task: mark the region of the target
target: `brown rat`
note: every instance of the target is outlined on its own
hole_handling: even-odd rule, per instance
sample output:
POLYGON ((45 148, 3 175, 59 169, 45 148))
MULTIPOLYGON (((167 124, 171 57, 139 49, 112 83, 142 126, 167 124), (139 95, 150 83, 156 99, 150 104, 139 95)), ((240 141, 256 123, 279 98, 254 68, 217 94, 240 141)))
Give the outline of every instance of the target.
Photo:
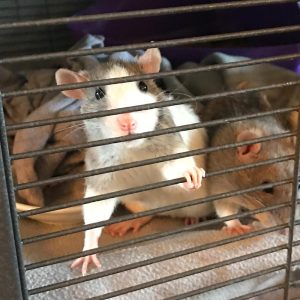
MULTIPOLYGON (((115 191, 185 176, 187 183, 126 196, 83 205, 84 224, 94 223, 106 220, 110 218, 116 204, 120 201, 132 212, 139 212, 167 205, 203 197, 207 194, 205 184, 200 188, 204 170, 199 168, 205 166, 204 156, 190 157, 104 174, 86 178, 86 198, 115 191)), ((87 149, 85 159, 86 169, 89 170, 117 165, 206 147, 206 133, 204 129, 194 130, 106 145, 87 149)), ((200 122, 198 118, 189 105, 178 105, 180 106, 146 110, 84 120, 86 133, 89 141, 128 135, 200 122)), ((67 97, 82 99, 81 111, 85 113, 151 103, 168 100, 164 93, 157 87, 153 80, 131 82, 91 88, 63 91, 67 97)), ((121 77, 146 73, 154 73, 159 71, 161 58, 159 49, 148 49, 143 55, 131 62, 119 61, 113 61, 103 64, 88 72, 84 71, 77 73, 64 69, 58 70, 56 74, 57 83, 62 84, 121 77)), ((202 217, 209 214, 214 210, 212 204, 203 204, 163 213, 174 217, 202 217)), ((110 231, 121 235, 130 229, 136 230, 152 218, 149 216, 111 225, 110 231)), ((97 228, 85 232, 84 251, 98 247, 98 240, 103 228, 97 228)), ((91 262, 100 267, 96 254, 77 259, 72 266, 82 265, 82 273, 86 274, 87 266, 91 262)))
MULTIPOLYGON (((275 158, 294 154, 295 150, 295 142, 294 138, 284 138, 284 139, 252 144, 215 152, 209 153, 207 163, 209 172, 262 161, 275 158)), ((250 187, 292 178, 294 162, 290 160, 278 163, 225 174, 220 176, 215 176, 208 179, 210 194, 215 193, 222 193, 234 190, 250 188, 250 187)), ((287 130, 279 117, 274 115, 265 117, 224 124, 208 129, 208 133, 210 137, 210 146, 216 146, 245 141, 271 135, 283 133, 287 130)), ((263 190, 245 194, 219 200, 214 203, 218 217, 225 217, 237 213, 241 208, 252 209, 283 203, 291 200, 292 190, 292 184, 286 184, 263 190)), ((217 99, 208 103, 204 111, 203 119, 207 121, 216 119, 233 117, 270 110, 271 106, 265 96, 260 94, 251 94, 246 96, 233 97, 229 97, 225 99, 217 99)), ((274 210, 272 214, 268 213, 261 214, 256 216, 259 221, 264 225, 268 226, 283 222, 287 222, 289 217, 289 207, 278 210, 274 210)), ((226 222, 225 231, 241 233, 250 230, 251 226, 241 224, 238 220, 231 220, 226 222)), ((292 126, 295 127, 295 115, 291 114, 290 118, 292 126)))

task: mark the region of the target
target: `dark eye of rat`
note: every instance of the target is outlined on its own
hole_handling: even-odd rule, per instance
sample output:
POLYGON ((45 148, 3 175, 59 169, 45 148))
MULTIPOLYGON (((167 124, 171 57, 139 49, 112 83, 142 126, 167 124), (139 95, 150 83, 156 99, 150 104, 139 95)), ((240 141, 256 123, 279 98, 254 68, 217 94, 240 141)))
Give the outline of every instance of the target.
POLYGON ((143 92, 147 92, 148 88, 148 87, 144 81, 140 81, 138 84, 138 88, 143 92))
POLYGON ((96 99, 99 100, 103 98, 104 98, 105 94, 105 91, 101 88, 100 87, 96 89, 95 94, 96 99))
MULTIPOLYGON (((270 194, 273 194, 274 190, 274 188, 272 187, 267 188, 263 189, 263 192, 270 194)), ((266 181, 261 184, 267 184, 271 183, 266 181)))

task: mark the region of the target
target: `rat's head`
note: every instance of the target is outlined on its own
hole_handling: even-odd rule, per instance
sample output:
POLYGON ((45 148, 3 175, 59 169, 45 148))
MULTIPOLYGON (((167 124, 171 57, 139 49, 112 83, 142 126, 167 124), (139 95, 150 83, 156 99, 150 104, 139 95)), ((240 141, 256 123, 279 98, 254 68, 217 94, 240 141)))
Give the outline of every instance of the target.
MULTIPOLYGON (((249 164, 253 164, 294 154, 295 150, 295 142, 294 138, 288 137, 289 138, 277 139, 264 142, 253 143, 222 151, 218 151, 209 155, 209 160, 210 170, 225 169, 249 164)), ((294 164, 294 160, 287 160, 280 162, 257 167, 253 167, 230 173, 211 179, 212 185, 212 190, 226 191, 233 190, 246 189, 263 184, 274 183, 283 180, 293 178, 294 164)), ((276 117, 267 117, 228 124, 222 127, 215 135, 213 146, 223 144, 240 142, 244 142, 286 132, 286 131, 276 117)), ((232 200, 238 204, 252 210, 264 207, 285 203, 291 201, 292 191, 292 184, 283 184, 261 190, 236 196, 232 200)), ((263 225, 268 226, 283 222, 287 222, 290 214, 289 207, 276 210, 273 210, 271 214, 262 214, 257 216, 263 225)))
MULTIPOLYGON (((241 164, 249 164, 291 155, 295 153, 295 140, 292 136, 287 138, 279 139, 242 146, 235 149, 235 160, 241 164)), ((281 162, 244 170, 236 173, 236 179, 240 181, 240 187, 245 188, 262 184, 273 183, 288 179, 293 178, 294 164, 292 159, 281 162)), ((292 184, 285 184, 268 188, 241 196, 243 201, 248 203, 249 208, 257 208, 285 203, 291 201, 292 193, 292 184)), ((278 120, 274 117, 267 117, 260 121, 256 120, 248 121, 244 124, 236 128, 236 141, 241 142, 282 133, 285 131, 278 120)), ((260 220, 265 225, 270 225, 275 223, 288 222, 290 211, 288 207, 272 211, 273 220, 266 219, 263 214, 260 220)))
MULTIPOLYGON (((105 86, 62 91, 68 97, 82 100, 81 111, 84 113, 115 109, 133 106, 153 103, 159 100, 162 94, 161 90, 157 87, 153 80, 144 80, 146 81, 131 82, 109 85, 105 86)), ((108 79, 142 74, 159 72, 161 60, 161 56, 158 48, 149 49, 141 56, 131 62, 117 61, 112 61, 106 64, 100 65, 88 72, 84 71, 76 72, 64 69, 59 69, 56 73, 56 80, 58 84, 80 83, 92 80, 108 79)), ((99 118, 90 119, 85 121, 86 126, 89 133, 96 137, 100 130, 102 136, 107 137, 111 137, 124 136, 136 133, 141 133, 154 130, 158 121, 158 109, 152 109, 134 112, 131 112, 99 118)), ((128 145, 141 143, 142 139, 137 141, 128 143, 128 145)))

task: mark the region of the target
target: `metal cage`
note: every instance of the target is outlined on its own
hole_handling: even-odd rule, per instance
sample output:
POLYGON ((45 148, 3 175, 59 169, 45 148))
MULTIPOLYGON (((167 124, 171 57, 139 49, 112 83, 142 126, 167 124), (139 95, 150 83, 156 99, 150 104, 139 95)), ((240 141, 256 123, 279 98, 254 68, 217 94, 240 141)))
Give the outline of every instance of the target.
MULTIPOLYGON (((189 98, 176 99, 171 101, 118 109, 108 111, 9 124, 5 120, 3 101, 10 97, 55 92, 76 87, 87 87, 120 83, 145 79, 155 79, 178 75, 254 65, 264 63, 273 63, 300 58, 299 52, 274 56, 209 66, 200 66, 184 70, 167 71, 154 74, 112 79, 60 86, 51 86, 26 90, 3 91, 0 96, 0 137, 1 141, 0 156, 0 254, 0 285, 1 299, 30 299, 34 294, 44 298, 50 297, 47 292, 141 267, 199 251, 288 228, 288 242, 284 245, 235 258, 185 272, 146 282, 137 285, 100 295, 91 299, 106 299, 116 297, 153 286, 251 258, 281 250, 286 250, 285 263, 259 272, 173 296, 168 299, 182 299, 194 296, 201 298, 201 293, 283 269, 285 273, 284 281, 262 290, 248 293, 233 299, 246 299, 283 289, 283 299, 289 299, 289 289, 297 285, 292 276, 292 270, 299 262, 292 259, 293 247, 299 246, 299 241, 294 240, 294 226, 299 225, 299 221, 295 220, 297 198, 299 165, 294 163, 294 177, 281 181, 190 201, 159 208, 149 211, 111 218, 110 220, 87 225, 82 225, 53 232, 43 233, 36 236, 22 237, 19 230, 19 220, 28 217, 110 198, 112 196, 121 196, 185 182, 184 178, 160 182, 85 199, 78 199, 68 203, 53 205, 17 213, 15 205, 15 193, 19 190, 72 180, 89 176, 166 161, 178 158, 197 155, 247 144, 247 142, 197 150, 90 171, 19 184, 14 183, 11 167, 12 161, 97 146, 221 124, 294 111, 299 111, 299 106, 280 108, 265 112, 227 119, 182 126, 151 132, 70 146, 65 146, 15 154, 10 153, 6 134, 17 130, 81 120, 90 118, 187 103, 208 101, 230 95, 236 95, 300 85, 300 80, 290 81, 235 91, 227 91, 189 98), (37 269, 68 261, 82 256, 82 252, 70 254, 24 265, 22 248, 27 245, 76 233, 82 232, 86 230, 182 207, 213 201, 223 198, 287 183, 293 183, 292 202, 240 213, 229 217, 210 220, 173 230, 140 237, 86 251, 85 255, 106 252, 159 239, 212 225, 218 225, 225 221, 283 207, 291 206, 289 223, 263 229, 204 245, 166 254, 142 261, 72 279, 40 286, 28 290, 25 273, 29 271, 33 272, 37 269)), ((87 1, 8 1, 1 1, 0 24, 0 66, 12 66, 16 68, 22 63, 38 65, 51 60, 127 50, 145 49, 150 47, 167 48, 184 45, 201 45, 219 43, 226 41, 233 42, 255 37, 276 36, 281 34, 296 33, 300 30, 300 24, 248 30, 242 30, 235 28, 234 32, 185 37, 150 42, 140 41, 124 45, 113 45, 95 49, 64 51, 74 42, 65 25, 84 22, 126 20, 145 18, 151 20, 153 16, 182 15, 202 12, 253 7, 270 7, 298 2, 285 0, 261 0, 209 3, 108 13, 78 16, 69 16, 87 5, 87 1), (21 47, 14 46, 18 40, 21 47)), ((239 168, 253 168, 264 165, 290 160, 299 161, 299 126, 297 131, 256 139, 257 142, 294 136, 297 138, 295 154, 266 161, 247 165, 239 168)), ((236 171, 238 168, 207 173, 208 177, 236 171)), ((70 294, 70 299, 75 296, 70 294)))

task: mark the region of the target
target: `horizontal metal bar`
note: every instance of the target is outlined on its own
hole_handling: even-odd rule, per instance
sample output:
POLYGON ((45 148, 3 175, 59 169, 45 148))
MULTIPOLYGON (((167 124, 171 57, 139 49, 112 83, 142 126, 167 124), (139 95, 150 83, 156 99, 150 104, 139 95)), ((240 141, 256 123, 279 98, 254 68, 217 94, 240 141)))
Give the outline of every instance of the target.
POLYGON ((273 292, 283 288, 283 284, 280 284, 267 288, 257 291, 249 293, 239 297, 234 298, 231 300, 244 300, 252 298, 265 294, 273 292))
MULTIPOLYGON (((21 218, 49 212, 56 210, 63 209, 94 202, 96 201, 103 200, 115 197, 115 194, 106 194, 98 196, 85 198, 71 201, 66 203, 55 205, 34 209, 27 211, 21 212, 17 215, 21 218)), ((287 161, 293 159, 293 154, 288 156, 280 157, 273 159, 266 160, 254 163, 247 164, 239 166, 207 173, 206 178, 217 176, 247 169, 259 167, 282 162, 287 161)), ((139 192, 144 191, 155 189, 183 182, 186 180, 182 178, 174 181, 171 180, 152 184, 145 185, 142 187, 137 187, 129 189, 121 190, 122 194, 118 194, 118 197, 139 192)))
POLYGON ((15 160, 34 157, 44 155, 57 153, 62 152, 73 151, 85 148, 100 146, 122 142, 130 141, 139 139, 143 138, 147 138, 161 135, 202 128, 214 126, 222 124, 225 122, 228 123, 245 120, 262 117, 269 116, 276 114, 280 114, 290 112, 297 109, 296 107, 283 108, 271 110, 266 112, 262 112, 235 117, 219 119, 205 122, 191 124, 172 127, 167 128, 153 131, 130 135, 93 141, 91 142, 87 142, 70 146, 56 147, 47 148, 47 149, 24 152, 19 153, 11 155, 11 160, 15 160))
POLYGON ((22 21, 0 24, 0 30, 6 29, 19 28, 33 27, 50 26, 54 26, 72 23, 110 20, 114 20, 138 18, 142 18, 147 17, 169 15, 183 13, 185 14, 194 12, 215 10, 220 9, 227 9, 247 7, 263 5, 280 4, 284 3, 297 2, 294 0, 249 0, 247 1, 235 1, 222 3, 212 4, 190 5, 176 7, 172 7, 153 9, 112 13, 107 13, 90 15, 66 17, 36 20, 30 21, 22 21))
MULTIPOLYGON (((186 74, 196 73, 200 71, 208 71, 221 69, 226 68, 231 68, 239 66, 247 66, 257 64, 257 60, 248 59, 248 60, 223 64, 227 66, 218 67, 218 65, 206 66, 199 67, 179 70, 167 71, 156 73, 137 75, 122 77, 90 81, 82 83, 77 83, 54 86, 49 87, 18 91, 5 92, 1 93, 3 98, 36 94, 57 91, 69 90, 74 89, 92 87, 97 86, 101 86, 113 84, 130 82, 134 81, 154 79, 162 78, 172 76, 177 76, 181 75, 186 74)), ((107 53, 108 47, 106 47, 104 51, 107 53)), ((259 59, 265 61, 267 59, 259 59)), ((300 24, 299 26, 298 26, 300 31, 300 24)), ((155 46, 151 44, 151 46, 155 46)), ((127 48, 130 46, 126 46, 127 48)))
POLYGON ((300 279, 293 279, 289 282, 289 286, 300 286, 300 279))
POLYGON ((101 195, 92 197, 84 198, 78 200, 74 200, 68 203, 66 203, 35 209, 28 211, 21 212, 17 215, 21 218, 49 212, 61 209, 68 208, 76 206, 81 205, 112 198, 119 197, 150 190, 169 186, 185 182, 187 180, 182 177, 177 179, 176 179, 157 182, 152 184, 148 184, 140 187, 136 187, 122 190, 101 195))
MULTIPOLYGON (((66 235, 84 231, 124 221, 135 219, 141 217, 148 216, 176 209, 210 202, 225 198, 234 196, 244 194, 248 192, 252 192, 263 189, 267 187, 272 187, 285 184, 290 183, 292 179, 279 181, 271 184, 265 184, 253 187, 246 189, 241 189, 236 191, 224 193, 203 198, 188 201, 184 201, 183 203, 174 204, 145 211, 119 217, 115 217, 111 219, 104 221, 93 223, 53 232, 26 238, 22 240, 23 245, 29 244, 49 239, 60 237, 66 235)), ((279 204, 274 206, 266 207, 255 210, 253 210, 249 213, 246 212, 235 215, 237 218, 269 211, 289 206, 290 204, 288 201, 287 203, 279 204)), ((216 220, 212 220, 200 223, 203 225, 214 224, 219 224, 221 219, 216 220)))
POLYGON ((166 299, 167 300, 176 300, 185 299, 185 298, 200 294, 211 290, 220 288, 226 286, 227 286, 247 280, 251 279, 265 275, 281 270, 285 268, 285 264, 277 266, 268 269, 253 273, 223 282, 212 285, 211 286, 202 288, 189 292, 179 295, 174 296, 166 299))
MULTIPOLYGON (((300 280, 294 280, 296 281, 289 282, 289 287, 297 287, 295 286, 299 287, 300 285, 300 280)), ((297 299, 299 299, 298 297, 297 299)))
POLYGON ((54 177, 48 179, 19 184, 15 185, 15 190, 22 190, 45 185, 48 184, 56 183, 86 177, 107 173, 107 169, 110 168, 115 171, 126 169, 138 166, 150 165, 151 164, 178 159, 186 157, 200 155, 222 150, 228 149, 240 146, 247 145, 259 142, 266 142, 272 140, 284 138, 296 135, 293 133, 287 132, 284 133, 273 135, 241 142, 206 148, 194 150, 187 151, 174 154, 167 155, 135 162, 128 163, 117 166, 107 167, 106 169, 102 168, 89 171, 84 171, 77 174, 71 174, 54 177))
POLYGON ((296 205, 298 192, 299 180, 299 174, 300 168, 299 170, 300 148, 300 111, 297 111, 297 130, 295 146, 295 162, 293 166, 293 177, 292 190, 291 203, 289 219, 288 243, 287 260, 287 268, 286 272, 284 292, 283 299, 288 300, 289 296, 289 284, 291 276, 291 270, 292 256, 293 248, 294 230, 295 226, 294 225, 295 221, 296 209, 297 209, 296 205))
MULTIPOLYGON (((300 264, 300 259, 296 260, 295 260, 291 262, 291 266, 295 266, 300 264)), ((293 246, 294 248, 294 243, 293 246)), ((297 246, 298 246, 298 245, 297 244, 297 246)))
MULTIPOLYGON (((257 230, 222 240, 213 242, 188 249, 168 254, 154 258, 150 260, 145 261, 145 265, 151 264, 159 261, 178 257, 196 252, 213 248, 219 246, 243 240, 265 234, 285 229, 288 224, 283 224, 257 230)), ((64 256, 25 265, 25 270, 27 271, 48 266, 51 265, 61 263, 79 258, 79 257, 96 254, 136 245, 140 243, 146 241, 138 239, 132 239, 128 241, 117 243, 111 244, 113 245, 104 246, 93 249, 67 255, 64 256)), ((110 275, 121 272, 119 268, 117 268, 107 271, 101 272, 101 277, 110 275)), ((147 235, 147 241, 155 240, 158 239, 156 233, 151 235, 147 235)), ((164 232, 164 234, 168 234, 167 236, 178 234, 177 229, 175 232, 173 231, 164 232)), ((132 264, 120 268, 132 268, 133 268, 132 264)), ((100 273, 98 273, 99 277, 100 279, 100 273)), ((121 270, 126 271, 125 269, 121 270)))
POLYGON ((300 246, 300 240, 295 241, 293 242, 292 247, 295 247, 300 246))
POLYGON ((0 266, 3 271, 0 274, 0 294, 5 296, 6 299, 15 299, 26 300, 28 299, 22 252, 20 241, 19 225, 17 221, 17 216, 15 206, 15 197, 13 189, 13 184, 9 157, 8 142, 6 138, 4 112, 2 99, 0 93, 0 254, 0 266))
MULTIPOLYGON (((116 291, 102 295, 97 297, 89 298, 89 300, 98 300, 107 299, 118 296, 130 293, 139 290, 147 288, 156 285, 179 279, 185 277, 193 275, 210 270, 209 266, 214 266, 215 268, 229 265, 235 262, 237 262, 236 258, 231 259, 227 260, 211 265, 190 270, 185 272, 179 273, 162 278, 130 287, 122 289, 123 290, 116 291)), ((258 272, 230 280, 199 289, 200 293, 208 292, 214 289, 229 285, 230 284, 242 281, 248 279, 257 277, 258 272)), ((182 295, 171 297, 166 299, 184 299, 187 297, 180 298, 176 298, 182 295)), ((262 275, 267 273, 264 273, 271 269, 267 269, 268 270, 261 271, 262 275)), ((250 256, 255 257, 260 256, 255 253, 250 256)), ((280 266, 271 268, 272 269, 275 268, 276 269, 280 266)), ((187 292, 181 296, 188 294, 187 292)), ((274 251, 270 251, 271 254, 274 251)), ((282 266, 279 268, 282 269, 282 266)), ((265 252, 264 251, 259 252, 265 252)))
MULTIPOLYGON (((267 254, 286 249, 286 245, 282 245, 275 247, 256 252, 247 254, 242 256, 220 262, 203 267, 198 268, 196 272, 193 270, 181 273, 177 273, 176 275, 169 276, 179 276, 179 278, 189 276, 184 274, 193 271, 193 274, 200 272, 208 271, 215 268, 244 260, 251 258, 256 257, 267 254)), ((44 286, 29 290, 29 295, 33 295, 46 292, 76 284, 77 284, 102 277, 102 273, 106 272, 102 272, 100 273, 93 274, 86 276, 72 279, 63 281, 49 285, 44 286)), ((143 266, 143 263, 149 260, 133 264, 138 266, 134 268, 137 268, 143 266)), ((162 279, 157 279, 159 280, 150 281, 151 285, 156 285, 156 282, 162 279)), ((140 289, 137 284, 134 288, 140 289)), ((167 280, 163 282, 171 281, 172 280, 167 280)), ((111 270, 108 270, 108 274, 109 272, 111 270)), ((164 277, 167 278, 169 277, 164 277)))
MULTIPOLYGON (((162 283, 163 283, 184 277, 198 273, 211 270, 211 269, 220 267, 224 266, 244 260, 252 258, 257 257, 271 253, 285 249, 286 245, 281 245, 276 247, 263 250, 245 255, 206 266, 184 272, 162 278, 145 283, 128 288, 123 289, 117 292, 113 297, 130 292, 162 283)), ((87 279, 87 275, 83 277, 77 278, 45 286, 29 290, 29 295, 33 295, 61 288, 80 283, 85 282, 91 279, 87 279)), ((92 274, 95 275, 93 279, 96 279, 98 274, 92 274)))
MULTIPOLYGON (((156 41, 141 43, 137 43, 128 45, 114 46, 100 48, 90 49, 85 49, 69 51, 64 51, 53 53, 49 53, 29 55, 21 57, 15 58, 8 58, 0 59, 0 64, 17 63, 28 61, 41 60, 45 60, 57 58, 81 56, 90 55, 96 55, 104 53, 108 53, 141 49, 154 48, 152 47, 162 48, 176 46, 181 46, 191 44, 195 44, 228 40, 237 39, 241 39, 249 37, 262 36, 272 34, 277 34, 290 32, 299 31, 300 27, 299 25, 292 25, 290 26, 286 26, 267 28, 252 30, 228 33, 216 34, 205 36, 187 38, 183 38, 160 41, 156 41)), ((11 92, 3 95, 5 96, 12 95, 11 92)))
POLYGON ((300 218, 299 220, 295 220, 294 224, 295 226, 300 225, 300 218))
POLYGON ((91 113, 85 113, 77 115, 62 117, 53 118, 20 123, 6 126, 8 132, 23 129, 56 124, 70 122, 79 121, 88 119, 101 117, 136 111, 165 107, 173 105, 186 104, 191 103, 195 101, 199 101, 212 100, 228 96, 242 95, 253 92, 257 92, 279 88, 283 88, 289 86, 294 86, 300 84, 300 80, 296 81, 287 82, 276 84, 266 85, 261 87, 249 88, 240 90, 230 91, 205 95, 184 99, 172 100, 160 102, 153 103, 145 105, 141 105, 123 108, 108 110, 104 112, 102 111, 91 113))

